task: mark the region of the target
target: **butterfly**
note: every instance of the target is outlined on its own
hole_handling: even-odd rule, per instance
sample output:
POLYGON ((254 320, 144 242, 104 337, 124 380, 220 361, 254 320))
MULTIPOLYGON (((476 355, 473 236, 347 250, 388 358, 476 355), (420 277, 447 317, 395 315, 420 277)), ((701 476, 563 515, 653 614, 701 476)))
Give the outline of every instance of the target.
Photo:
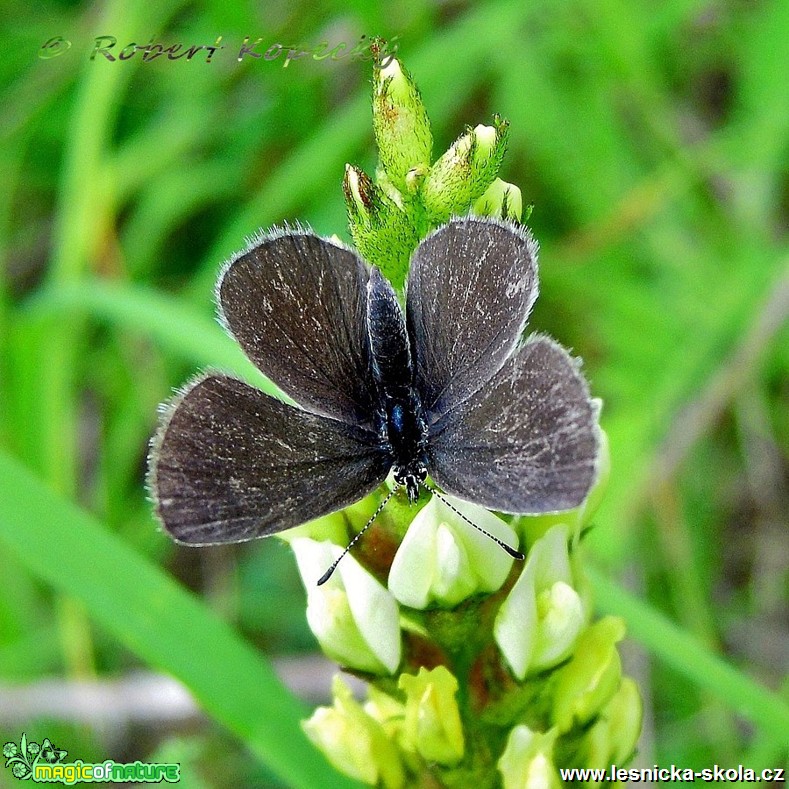
POLYGON ((55 764, 64 760, 68 752, 66 750, 60 749, 55 747, 48 738, 45 738, 42 744, 40 753, 42 758, 47 762, 51 764, 55 764))
POLYGON ((533 514, 568 510, 581 504, 593 484, 598 446, 597 408, 577 362, 554 340, 542 335, 522 336, 537 293, 537 244, 528 229, 499 220, 469 217, 454 220, 425 237, 411 258, 404 309, 390 283, 352 249, 302 229, 286 229, 260 235, 223 267, 216 289, 221 322, 252 362, 300 407, 290 405, 230 376, 208 372, 191 381, 165 409, 151 448, 149 482, 158 516, 167 532, 179 543, 202 545, 243 541, 274 534, 343 508, 373 492, 391 472, 413 503, 428 476, 446 493, 503 513, 533 514))

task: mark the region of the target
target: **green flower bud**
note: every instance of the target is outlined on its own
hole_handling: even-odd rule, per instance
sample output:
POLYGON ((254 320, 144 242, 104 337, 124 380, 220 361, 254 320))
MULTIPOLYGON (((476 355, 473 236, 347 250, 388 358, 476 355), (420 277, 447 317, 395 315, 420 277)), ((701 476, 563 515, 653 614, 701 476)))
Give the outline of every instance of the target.
POLYGON ((572 651, 578 637, 586 622, 586 613, 582 600, 574 588, 568 549, 568 528, 559 524, 554 526, 530 548, 523 571, 499 610, 494 625, 494 637, 516 678, 522 680, 529 673, 546 669, 564 660, 572 651))
POLYGON ((396 748, 379 723, 366 713, 354 699, 349 688, 337 675, 333 683, 334 706, 330 708, 321 706, 302 725, 308 737, 326 756, 329 761, 340 771, 371 786, 383 785, 387 789, 401 789, 405 782, 403 768, 396 748))
POLYGON ((476 201, 473 206, 473 213, 477 215, 497 217, 506 220, 521 221, 523 207, 521 190, 513 184, 508 183, 497 177, 484 193, 476 201))
POLYGON ((386 66, 374 68, 373 117, 373 126, 382 166, 394 186, 402 192, 407 192, 407 175, 413 168, 428 168, 432 157, 432 137, 428 117, 419 92, 412 78, 396 58, 391 58, 386 66))
POLYGON ((562 783, 553 761, 553 747, 558 733, 554 728, 546 733, 533 732, 527 725, 518 725, 513 728, 508 739, 506 747, 498 762, 498 769, 502 776, 504 789, 561 789, 562 783))
POLYGON ((405 734, 405 707, 403 703, 373 686, 369 684, 367 700, 364 705, 364 710, 381 725, 390 742, 395 743, 406 770, 418 775, 424 768, 424 763, 414 744, 405 734))
POLYGON ((435 225, 446 223, 452 215, 466 214, 474 202, 485 193, 496 177, 505 152, 508 133, 508 124, 497 117, 494 126, 479 125, 461 135, 443 155, 433 164, 422 185, 421 195, 431 223, 435 225))
POLYGON ((319 543, 307 538, 297 538, 291 543, 307 594, 307 621, 326 655, 341 665, 377 674, 394 673, 400 662, 401 642, 397 601, 381 584, 350 555, 346 556, 326 583, 318 587, 317 581, 343 550, 331 542, 319 543))
POLYGON ((560 731, 567 731, 577 723, 583 725, 592 719, 611 699, 619 687, 621 679, 621 661, 615 644, 625 636, 625 624, 620 618, 608 616, 590 626, 579 639, 571 661, 557 672, 553 703, 553 721, 560 731))
POLYGON ((408 748, 418 752, 425 760, 450 765, 460 762, 464 753, 464 739, 458 706, 455 698, 459 683, 446 667, 440 665, 431 671, 422 667, 417 675, 402 674, 397 685, 406 693, 405 715, 403 733, 408 748))
POLYGON ((584 737, 585 765, 594 769, 606 769, 612 764, 622 765, 626 763, 634 751, 641 731, 642 715, 641 699, 636 684, 632 679, 625 676, 614 696, 603 709, 597 720, 584 737))
MULTIPOLYGON (((423 609, 434 603, 446 607, 453 607, 471 595, 496 591, 502 586, 510 571, 513 559, 492 540, 471 525, 435 495, 414 517, 396 554, 389 573, 388 588, 398 601, 413 608, 423 609)), ((446 495, 450 504, 472 522, 512 547, 517 547, 517 536, 508 524, 482 507, 446 495)))
POLYGON ((390 740, 395 741, 400 739, 404 723, 405 709, 402 703, 388 694, 378 689, 374 685, 369 685, 367 700, 364 705, 365 712, 378 722, 383 728, 390 740))
POLYGON ((380 189, 364 171, 350 164, 346 164, 345 176, 343 182, 343 191, 345 198, 352 230, 356 227, 368 228, 381 226, 385 220, 385 215, 390 211, 392 207, 397 208, 396 202, 380 189))
POLYGON ((364 258, 378 267, 394 287, 402 289, 412 253, 419 241, 417 229, 403 210, 361 170, 349 164, 346 168, 343 186, 348 212, 350 230, 357 249, 364 258))

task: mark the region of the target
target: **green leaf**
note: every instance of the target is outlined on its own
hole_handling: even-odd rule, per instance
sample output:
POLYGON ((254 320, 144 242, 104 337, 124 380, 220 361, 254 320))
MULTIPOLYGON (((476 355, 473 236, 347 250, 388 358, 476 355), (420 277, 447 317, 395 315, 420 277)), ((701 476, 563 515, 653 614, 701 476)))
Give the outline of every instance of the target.
POLYGON ((0 452, 0 543, 33 573, 61 592, 81 600, 94 619, 146 662, 175 676, 189 688, 206 712, 238 735, 282 780, 292 787, 350 787, 356 784, 338 775, 308 742, 299 725, 308 711, 283 687, 269 666, 225 624, 180 586, 106 530, 92 516, 56 495, 14 458, 0 452))

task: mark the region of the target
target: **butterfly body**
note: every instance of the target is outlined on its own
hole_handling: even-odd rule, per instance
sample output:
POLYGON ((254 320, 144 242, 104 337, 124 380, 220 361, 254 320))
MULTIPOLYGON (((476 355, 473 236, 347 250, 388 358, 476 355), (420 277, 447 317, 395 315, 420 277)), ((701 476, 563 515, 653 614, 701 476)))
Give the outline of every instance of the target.
POLYGON ((527 230, 501 221, 468 217, 439 228, 421 243, 411 259, 404 311, 391 285, 352 250, 298 228, 260 236, 227 264, 216 286, 221 320, 255 365, 300 405, 295 408, 231 377, 211 372, 194 380, 166 408, 150 454, 149 483, 159 519, 177 541, 193 545, 243 541, 275 533, 346 507, 376 489, 391 472, 413 502, 428 474, 444 491, 494 510, 512 513, 556 512, 580 505, 594 481, 598 442, 597 409, 576 361, 554 341, 542 336, 522 337, 537 292, 536 243, 527 230))
POLYGON ((411 349, 404 316, 391 285, 384 279, 379 270, 374 268, 371 272, 367 290, 367 324, 372 360, 372 368, 379 398, 378 417, 383 450, 390 454, 395 482, 405 487, 409 500, 415 502, 419 493, 419 484, 427 478, 427 461, 426 450, 428 433, 420 398, 415 386, 411 349))

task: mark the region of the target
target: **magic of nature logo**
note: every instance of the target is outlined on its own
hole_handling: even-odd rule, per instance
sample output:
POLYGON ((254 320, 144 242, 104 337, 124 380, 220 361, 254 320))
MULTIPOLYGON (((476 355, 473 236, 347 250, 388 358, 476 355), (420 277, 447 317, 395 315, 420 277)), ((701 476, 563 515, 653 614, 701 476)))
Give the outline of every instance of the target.
POLYGON ((175 783, 180 781, 180 763, 146 763, 138 761, 130 763, 119 763, 109 760, 99 763, 88 763, 81 760, 64 762, 68 752, 55 746, 48 737, 41 742, 29 740, 24 732, 19 744, 10 741, 5 743, 2 750, 6 768, 10 769, 13 776, 20 780, 32 780, 36 782, 54 782, 72 785, 78 782, 103 782, 107 783, 136 782, 159 783, 163 781, 175 783))

